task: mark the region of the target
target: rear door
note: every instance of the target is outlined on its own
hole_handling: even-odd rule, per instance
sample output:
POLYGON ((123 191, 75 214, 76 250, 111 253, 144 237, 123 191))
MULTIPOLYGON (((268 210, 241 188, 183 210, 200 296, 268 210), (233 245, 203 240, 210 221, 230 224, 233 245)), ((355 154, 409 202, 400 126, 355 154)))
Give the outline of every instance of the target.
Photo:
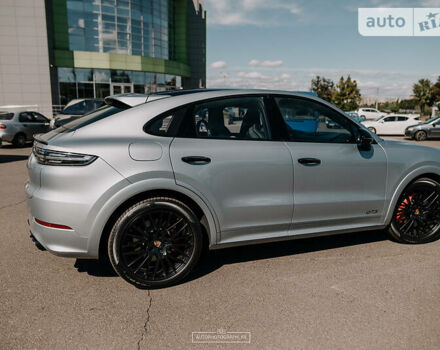
POLYGON ((35 131, 37 127, 34 122, 34 118, 32 114, 32 112, 21 112, 19 115, 19 128, 18 132, 21 132, 25 134, 27 140, 32 140, 32 138, 35 133, 35 131))
POLYGON ((385 188, 387 173, 387 162, 385 152, 379 144, 373 144, 371 151, 360 151, 355 143, 357 126, 345 116, 326 105, 307 98, 286 96, 275 97, 275 101, 288 128, 289 138, 287 144, 292 155, 294 171, 294 210, 292 230, 292 234, 304 234, 349 229, 356 227, 379 225, 383 211, 385 198, 385 188), (295 118, 301 119, 315 118, 318 126, 312 133, 292 128, 287 121, 295 118))
POLYGON ((390 135, 398 133, 398 126, 397 117, 393 116, 389 116, 391 117, 386 117, 382 119, 379 123, 378 133, 383 134, 385 135, 390 134, 390 135))
POLYGON ((171 161, 177 184, 185 187, 196 193, 214 209, 220 229, 220 242, 225 243, 288 235, 292 216, 293 204, 292 192, 293 182, 293 172, 290 152, 283 142, 274 139, 265 107, 265 98, 261 96, 246 96, 244 97, 222 98, 194 104, 189 107, 179 131, 179 135, 173 141, 170 148, 171 161))

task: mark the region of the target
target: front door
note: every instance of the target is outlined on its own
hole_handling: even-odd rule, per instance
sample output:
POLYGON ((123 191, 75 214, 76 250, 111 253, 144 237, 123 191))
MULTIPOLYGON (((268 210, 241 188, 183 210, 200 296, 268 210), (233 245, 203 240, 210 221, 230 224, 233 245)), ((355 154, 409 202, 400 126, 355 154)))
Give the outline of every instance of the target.
POLYGON ((286 142, 292 156, 294 171, 294 209, 292 229, 292 234, 299 234, 314 233, 375 225, 380 223, 385 201, 385 188, 387 172, 387 163, 385 153, 380 145, 374 144, 370 151, 360 151, 354 142, 356 126, 347 118, 329 106, 309 100, 290 97, 275 97, 276 102, 288 128, 290 142, 286 142), (293 123, 296 119, 301 120, 317 120, 316 130, 310 131, 295 129, 293 123))
POLYGON ((111 95, 114 95, 126 93, 132 93, 133 91, 133 85, 130 83, 112 83, 111 86, 111 95))
POLYGON ((440 137, 440 122, 434 122, 429 129, 429 136, 437 138, 440 137))
POLYGON ((237 241, 260 239, 288 235, 293 210, 292 183, 293 176, 291 155, 288 149, 282 141, 272 141, 263 97, 240 97, 201 102, 189 107, 177 137, 173 141, 170 147, 170 154, 176 182, 196 193, 213 208, 219 223, 221 243, 231 243, 237 241))

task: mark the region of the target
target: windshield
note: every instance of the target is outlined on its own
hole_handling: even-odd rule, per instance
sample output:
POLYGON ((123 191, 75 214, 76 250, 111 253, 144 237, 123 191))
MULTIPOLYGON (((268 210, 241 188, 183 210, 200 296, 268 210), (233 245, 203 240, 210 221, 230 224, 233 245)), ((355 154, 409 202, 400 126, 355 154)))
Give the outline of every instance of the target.
POLYGON ((435 116, 437 117, 434 117, 430 119, 423 123, 424 124, 429 124, 434 121, 440 118, 440 116, 435 116))
POLYGON ((0 112, 0 120, 12 120, 12 119, 14 115, 13 113, 8 113, 0 112))
POLYGON ((385 116, 381 116, 376 119, 374 120, 377 121, 378 121, 384 118, 385 118, 385 116))
POLYGON ((106 105, 90 113, 76 119, 54 130, 55 132, 60 133, 77 130, 78 129, 102 119, 120 112, 123 110, 116 107, 106 105))

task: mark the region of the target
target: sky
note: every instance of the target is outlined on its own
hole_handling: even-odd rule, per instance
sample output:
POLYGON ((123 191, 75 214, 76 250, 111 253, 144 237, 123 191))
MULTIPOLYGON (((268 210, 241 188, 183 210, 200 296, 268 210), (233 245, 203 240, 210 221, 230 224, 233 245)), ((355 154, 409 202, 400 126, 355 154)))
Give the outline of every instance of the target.
POLYGON ((358 8, 367 7, 425 7, 440 8, 440 0, 251 0, 205 0, 207 15, 207 87, 260 88, 302 91, 309 90, 311 79, 317 75, 323 76, 337 82, 341 76, 350 74, 357 82, 363 96, 386 98, 408 98, 412 93, 412 85, 422 77, 435 81, 440 74, 440 37, 364 37, 359 34, 357 24, 358 8))

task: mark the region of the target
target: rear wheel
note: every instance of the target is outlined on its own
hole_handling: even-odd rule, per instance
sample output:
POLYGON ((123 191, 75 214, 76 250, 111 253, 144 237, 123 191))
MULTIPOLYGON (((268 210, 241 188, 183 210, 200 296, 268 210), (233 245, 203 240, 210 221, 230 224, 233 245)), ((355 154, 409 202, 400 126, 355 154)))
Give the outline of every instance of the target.
POLYGON ((427 135, 425 131, 418 131, 414 136, 415 140, 419 141, 423 141, 427 139, 427 135))
POLYGON ((391 224, 389 230, 390 235, 399 242, 416 244, 417 243, 425 243, 439 239, 440 235, 440 184, 432 179, 426 178, 422 178, 417 180, 408 186, 401 195, 397 203, 391 224))
POLYGON ((21 134, 18 134, 14 137, 13 142, 12 142, 14 146, 19 147, 24 147, 26 144, 26 136, 24 134, 20 133, 21 134))
POLYGON ((158 197, 144 200, 127 209, 116 222, 110 234, 108 244, 108 253, 111 263, 118 274, 128 282, 140 288, 152 288, 167 287, 180 281, 191 272, 200 257, 203 243, 200 223, 191 209, 181 202, 171 198, 158 197))

